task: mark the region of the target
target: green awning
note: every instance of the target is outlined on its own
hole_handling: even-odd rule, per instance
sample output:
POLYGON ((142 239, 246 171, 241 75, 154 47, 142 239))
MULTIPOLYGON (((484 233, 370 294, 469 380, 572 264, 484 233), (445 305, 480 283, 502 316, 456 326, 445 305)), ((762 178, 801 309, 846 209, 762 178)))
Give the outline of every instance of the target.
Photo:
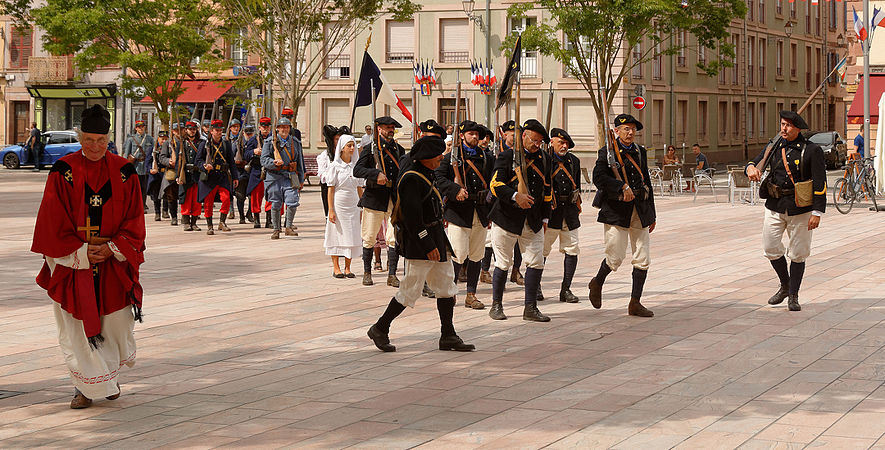
POLYGON ((30 95, 34 98, 61 98, 65 99, 86 98, 110 98, 115 97, 117 89, 116 85, 94 85, 90 86, 59 87, 53 86, 32 86, 27 88, 30 95))

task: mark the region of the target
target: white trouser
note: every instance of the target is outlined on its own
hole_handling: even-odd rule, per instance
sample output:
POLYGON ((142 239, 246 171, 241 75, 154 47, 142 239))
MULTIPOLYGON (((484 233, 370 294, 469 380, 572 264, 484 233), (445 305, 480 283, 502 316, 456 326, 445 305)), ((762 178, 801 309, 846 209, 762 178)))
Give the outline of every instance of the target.
POLYGON ((644 229, 634 207, 629 228, 605 224, 604 229, 605 255, 607 264, 614 272, 618 269, 626 255, 628 240, 632 247, 632 266, 641 270, 647 270, 650 266, 650 247, 649 230, 646 226, 644 229))
POLYGON ((578 229, 570 230, 563 222, 563 228, 559 229, 547 228, 544 234, 544 248, 543 257, 548 257, 552 249, 554 242, 559 239, 559 252, 565 254, 575 256, 579 255, 579 246, 578 229))
POLYGON ((363 248, 373 248, 377 241, 376 237, 384 222, 387 226, 385 236, 386 243, 388 247, 396 247, 394 228, 390 222, 390 217, 393 207, 392 201, 389 201, 388 207, 386 211, 379 211, 367 208, 362 208, 361 227, 361 236, 363 248))
POLYGON ((764 207, 763 234, 763 252, 765 257, 771 260, 778 259, 786 254, 790 261, 800 263, 805 261, 811 252, 812 230, 808 230, 808 222, 812 212, 791 216, 774 212, 764 207), (785 231, 788 243, 786 249, 783 240, 785 231))
POLYGON ((495 258, 495 267, 508 272, 512 266, 513 256, 514 244, 518 242, 522 251, 522 258, 528 268, 544 269, 543 251, 544 241, 544 233, 543 229, 535 233, 526 222, 520 235, 508 232, 499 226, 493 223, 491 230, 493 251, 495 258))
POLYGON ((465 264, 465 260, 476 261, 480 261, 484 255, 485 242, 488 234, 487 230, 482 224, 476 212, 474 211, 472 227, 468 228, 459 226, 449 223, 447 228, 447 232, 450 243, 454 251, 453 260, 459 264, 465 264))
POLYGON ((396 300, 404 306, 413 307, 422 294, 425 281, 430 289, 435 293, 437 298, 453 298, 457 292, 457 288, 454 282, 454 269, 450 259, 443 262, 438 262, 426 260, 405 259, 405 277, 401 280, 399 288, 395 296, 396 300))

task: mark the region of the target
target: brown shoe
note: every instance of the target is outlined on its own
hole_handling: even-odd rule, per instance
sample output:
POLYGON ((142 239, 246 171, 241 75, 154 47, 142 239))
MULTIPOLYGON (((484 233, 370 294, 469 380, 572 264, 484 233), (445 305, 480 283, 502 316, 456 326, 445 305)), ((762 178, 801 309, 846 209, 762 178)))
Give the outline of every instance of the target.
POLYGON ((372 276, 370 272, 365 272, 363 276, 362 283, 362 285, 366 286, 370 286, 374 284, 373 283, 372 276))
POLYGON ((232 230, 227 226, 225 222, 220 222, 218 227, 219 231, 226 232, 228 232, 232 230))
POLYGON ((298 236, 298 234, 293 227, 286 227, 285 230, 285 235, 288 236, 298 236))
POLYGON ((106 397, 107 400, 115 400, 119 398, 121 394, 121 391, 119 383, 117 383, 118 393, 113 395, 109 396, 106 397))
POLYGON ((465 299, 465 307, 479 310, 485 308, 485 305, 480 301, 479 301, 474 293, 467 292, 465 299))
POLYGON ((511 273, 510 280, 510 281, 515 283, 520 286, 524 286, 524 280, 523 276, 517 268, 513 268, 511 273))
POLYGON ((644 317, 653 317, 654 313, 646 308, 641 304, 639 299, 635 298, 631 298, 628 307, 628 314, 633 316, 644 317))
POLYGON ((392 287, 399 288, 400 284, 400 282, 396 275, 389 275, 387 279, 387 285, 392 287))
POLYGON ((480 282, 487 284, 491 284, 492 282, 492 277, 489 271, 481 271, 480 278, 480 282))
POLYGON ((90 407, 92 404, 92 400, 86 397, 79 390, 75 390, 75 394, 70 404, 70 409, 84 409, 90 407))
POLYGON ((602 302, 602 286, 594 276, 589 283, 589 300, 593 307, 597 309, 601 308, 602 302))
POLYGON ((272 232, 271 237, 271 239, 280 239, 280 235, 281 231, 277 229, 276 229, 272 232))

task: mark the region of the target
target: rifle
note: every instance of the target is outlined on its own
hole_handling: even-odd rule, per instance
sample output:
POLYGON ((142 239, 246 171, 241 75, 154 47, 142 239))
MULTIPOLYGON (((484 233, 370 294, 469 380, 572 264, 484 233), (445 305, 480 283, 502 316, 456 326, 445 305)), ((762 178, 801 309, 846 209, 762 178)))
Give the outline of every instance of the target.
POLYGON ((458 186, 462 188, 464 187, 463 178, 460 173, 461 169, 461 158, 460 121, 461 93, 461 83, 459 78, 456 84, 456 97, 454 126, 455 130, 453 134, 453 142, 451 154, 451 165, 454 171, 454 181, 458 186))
MULTIPOLYGON (((620 173, 623 169, 617 159, 615 154, 618 150, 614 134, 609 124, 608 110, 605 92, 601 83, 598 89, 602 106, 603 117, 603 121, 605 144, 608 165, 611 167, 615 177, 619 182, 624 183, 626 178, 626 173, 623 179, 620 173)), ((623 200, 623 192, 619 192, 618 200, 623 200)))
POLYGON ((529 191, 527 184, 526 175, 526 165, 525 158, 522 147, 522 134, 520 118, 520 99, 521 85, 518 71, 515 83, 516 92, 515 109, 515 118, 514 153, 514 170, 516 174, 518 182, 517 192, 528 195, 529 191))
POLYGON ((545 123, 545 127, 549 132, 551 124, 552 118, 552 112, 554 97, 554 93, 552 85, 552 81, 550 81, 549 84, 548 101, 547 106, 545 123))
MULTIPOLYGON (((240 168, 245 167, 245 162, 243 159, 243 151, 241 143, 242 139, 242 123, 241 125, 241 129, 237 136, 237 145, 238 143, 237 151, 234 156, 234 163, 240 168)), ((228 141, 230 141, 230 135, 231 123, 233 119, 234 113, 236 109, 236 102, 233 106, 227 125, 227 128, 225 132, 225 135, 228 141)))
MULTIPOLYGON (((376 168, 386 175, 386 171, 383 162, 383 157, 381 153, 381 140, 378 125, 376 121, 377 117, 376 112, 375 93, 374 80, 370 78, 370 87, 372 95, 371 114, 372 112, 373 130, 374 134, 373 139, 374 141, 373 156, 375 162, 376 168)), ((384 187, 393 187, 395 180, 388 180, 384 187)))

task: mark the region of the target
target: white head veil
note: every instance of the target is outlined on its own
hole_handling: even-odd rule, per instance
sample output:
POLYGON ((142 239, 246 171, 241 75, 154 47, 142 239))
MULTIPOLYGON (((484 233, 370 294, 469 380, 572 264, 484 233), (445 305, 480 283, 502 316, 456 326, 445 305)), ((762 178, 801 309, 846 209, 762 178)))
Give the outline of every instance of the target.
POLYGON ((333 164, 339 164, 343 166, 353 166, 355 163, 357 158, 356 147, 356 143, 355 138, 351 135, 340 135, 335 151, 335 154, 333 164), (354 142, 354 153, 351 157, 350 163, 345 163, 341 158, 341 152, 348 142, 354 142))

